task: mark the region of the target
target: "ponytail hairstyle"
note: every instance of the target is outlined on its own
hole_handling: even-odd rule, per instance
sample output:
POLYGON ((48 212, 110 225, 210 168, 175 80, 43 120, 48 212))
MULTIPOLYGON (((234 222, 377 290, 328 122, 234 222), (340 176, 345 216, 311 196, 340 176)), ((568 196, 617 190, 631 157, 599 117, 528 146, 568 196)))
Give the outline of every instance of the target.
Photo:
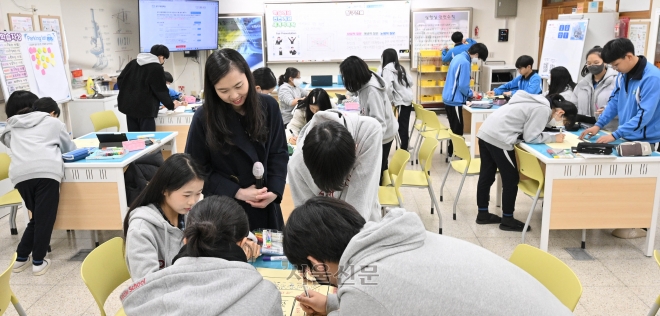
POLYGON ((54 113, 56 117, 60 117, 60 109, 58 105, 52 98, 48 97, 43 97, 45 98, 41 98, 34 102, 32 108, 34 111, 38 111, 48 113, 54 113))
POLYGON ((549 101, 551 109, 562 109, 564 112, 564 118, 570 122, 576 122, 578 113, 577 108, 574 103, 568 101, 558 93, 556 94, 550 94, 545 97, 549 101))
POLYGON ((248 218, 243 208, 233 199, 226 196, 212 196, 204 199, 196 204, 188 214, 186 226, 184 233, 186 240, 188 254, 192 257, 204 257, 211 256, 218 248, 223 249, 227 246, 238 243, 248 236, 249 232, 249 225, 248 218))
POLYGON ((383 70, 381 70, 381 76, 382 76, 385 66, 391 63, 394 63, 394 68, 396 69, 398 82, 408 88, 410 87, 410 83, 408 82, 405 69, 400 65, 397 52, 393 48, 389 48, 384 50, 382 54, 382 61, 383 59, 382 66, 383 70))
POLYGON ((15 115, 28 113, 32 111, 33 103, 39 99, 35 94, 29 91, 21 90, 17 90, 10 95, 6 102, 5 107, 5 112, 8 119, 15 115))
POLYGON ((278 82, 278 86, 280 86, 284 84, 284 83, 288 83, 290 77, 291 78, 296 78, 300 72, 299 71, 299 70, 293 67, 290 67, 286 68, 285 73, 280 76, 278 82))
POLYGON ((314 115, 310 108, 310 105, 315 105, 319 107, 319 111, 323 111, 333 108, 328 94, 324 89, 320 88, 314 88, 308 95, 304 100, 302 106, 305 107, 305 119, 307 124, 311 120, 314 115))
MULTIPOLYGON (((602 59, 601 55, 603 48, 597 45, 590 49, 585 56, 585 60, 587 60, 590 55, 595 54, 597 55, 602 59)), ((581 76, 584 77, 589 73, 588 70, 587 65, 585 64, 581 71, 581 76)))
POLYGON ((131 212, 137 208, 151 204, 159 205, 165 202, 165 194, 178 190, 192 180, 204 180, 205 176, 202 168, 187 154, 182 153, 175 154, 168 158, 157 171, 145 188, 132 203, 124 219, 124 237, 126 237, 129 226, 130 216, 131 212))
POLYGON ((548 92, 549 96, 550 95, 558 94, 566 91, 567 87, 574 89, 576 85, 573 81, 571 76, 569 72, 566 68, 562 66, 558 66, 550 70, 550 84, 548 92))

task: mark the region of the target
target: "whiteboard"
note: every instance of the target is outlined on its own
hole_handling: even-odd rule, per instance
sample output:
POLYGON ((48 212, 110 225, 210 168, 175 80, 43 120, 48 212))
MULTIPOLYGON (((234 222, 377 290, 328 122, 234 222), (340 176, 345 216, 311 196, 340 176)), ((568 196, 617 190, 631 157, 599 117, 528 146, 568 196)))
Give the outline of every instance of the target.
POLYGON ((409 57, 410 22, 409 18, 410 6, 409 1, 372 1, 368 2, 331 2, 284 4, 265 3, 265 20, 267 39, 267 62, 319 62, 340 61, 351 55, 356 55, 365 60, 379 60, 384 49, 392 48, 400 52, 399 57, 405 59, 409 57))
POLYGON ((416 11, 412 12, 412 61, 411 68, 417 69, 417 53, 421 50, 440 50, 446 45, 450 46, 454 44, 450 36, 455 32, 459 31, 468 39, 471 35, 471 28, 472 8, 459 9, 448 9, 424 11, 416 11))
POLYGON ((557 66, 563 66, 567 68, 571 75, 574 82, 578 82, 581 62, 584 57, 583 53, 588 24, 588 20, 548 20, 543 44, 543 48, 539 68, 539 75, 543 78, 549 78, 551 69, 557 66))
POLYGON ((2 70, 0 77, 3 94, 7 100, 15 90, 28 90, 40 97, 50 97, 59 103, 70 101, 71 96, 58 35, 54 32, 0 32, 0 63, 2 70))
POLYGON ((619 3, 619 12, 629 12, 642 11, 646 11, 651 9, 651 0, 620 0, 619 3))

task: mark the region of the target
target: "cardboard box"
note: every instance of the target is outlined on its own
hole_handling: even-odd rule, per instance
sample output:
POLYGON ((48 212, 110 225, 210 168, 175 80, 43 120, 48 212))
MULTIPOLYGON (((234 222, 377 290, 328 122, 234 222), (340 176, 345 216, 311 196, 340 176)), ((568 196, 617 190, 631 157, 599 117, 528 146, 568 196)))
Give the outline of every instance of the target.
POLYGON ((603 2, 601 1, 592 1, 594 2, 589 2, 588 9, 587 13, 596 13, 603 12, 603 2))
POLYGON ((577 9, 576 13, 587 13, 589 8, 589 1, 584 1, 586 2, 581 2, 577 3, 577 9))

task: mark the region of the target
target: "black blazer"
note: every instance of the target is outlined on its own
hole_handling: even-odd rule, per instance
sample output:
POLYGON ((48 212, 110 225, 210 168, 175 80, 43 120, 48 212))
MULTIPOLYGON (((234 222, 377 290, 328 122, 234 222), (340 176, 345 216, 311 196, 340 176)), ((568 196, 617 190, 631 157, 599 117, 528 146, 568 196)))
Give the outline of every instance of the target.
POLYGON ((170 110, 174 110, 174 104, 169 94, 169 90, 166 85, 163 66, 158 63, 151 63, 140 66, 135 59, 128 63, 119 76, 117 80, 117 84, 119 89, 118 102, 118 110, 128 116, 138 118, 146 118, 157 117, 159 108, 161 103, 170 110))
POLYGON ((237 200, 245 210, 249 218, 251 230, 259 228, 282 229, 283 221, 280 204, 286 182, 287 164, 289 159, 283 123, 278 103, 273 97, 259 94, 261 104, 266 112, 267 118, 268 138, 265 143, 252 142, 248 137, 239 121, 239 115, 232 110, 227 120, 233 135, 231 139, 234 145, 230 147, 227 153, 211 149, 206 142, 205 112, 203 107, 198 108, 193 117, 187 140, 185 152, 191 155, 199 164, 203 166, 209 175, 205 182, 203 192, 204 196, 222 195, 234 198, 239 188, 246 188, 256 183, 252 170, 253 164, 258 161, 262 162, 265 170, 264 182, 269 191, 277 194, 277 199, 264 209, 256 209, 243 201, 237 200))

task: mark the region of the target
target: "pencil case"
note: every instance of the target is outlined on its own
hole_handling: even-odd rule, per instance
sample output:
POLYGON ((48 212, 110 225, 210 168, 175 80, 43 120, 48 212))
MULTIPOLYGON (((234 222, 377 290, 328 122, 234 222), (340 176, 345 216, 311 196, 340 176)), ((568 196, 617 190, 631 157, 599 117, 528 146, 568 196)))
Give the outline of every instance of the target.
POLYGON ((146 148, 146 145, 145 140, 137 139, 139 140, 134 140, 126 141, 122 142, 122 147, 128 151, 134 151, 141 150, 146 148))
POLYGON ((649 142, 641 142, 637 141, 635 142, 625 142, 620 144, 616 147, 618 155, 623 157, 630 156, 649 156, 654 151, 649 142))
POLYGON ((578 153, 593 154, 608 155, 612 154, 613 150, 615 146, 610 144, 590 143, 584 142, 580 142, 577 147, 573 147, 573 152, 578 153))
POLYGON ((62 159, 63 157, 64 162, 73 162, 84 159, 89 156, 94 149, 94 147, 84 147, 86 148, 82 148, 62 154, 62 159))

